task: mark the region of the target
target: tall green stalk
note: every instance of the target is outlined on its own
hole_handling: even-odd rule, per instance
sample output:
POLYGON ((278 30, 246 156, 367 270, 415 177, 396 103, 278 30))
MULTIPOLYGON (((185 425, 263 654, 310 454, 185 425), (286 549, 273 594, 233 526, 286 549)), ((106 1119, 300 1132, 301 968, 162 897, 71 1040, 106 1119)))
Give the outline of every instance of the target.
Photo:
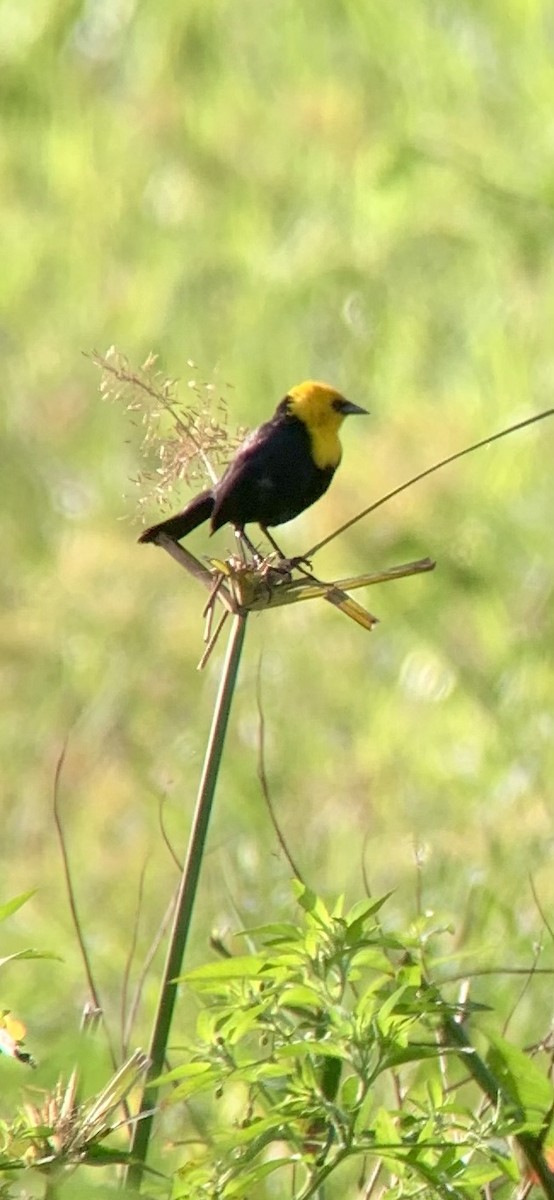
POLYGON ((192 917, 212 805, 225 741, 226 730, 239 667, 246 626, 246 616, 235 615, 230 635, 204 761, 186 859, 183 869, 149 1051, 150 1065, 135 1126, 131 1152, 133 1160, 127 1175, 127 1187, 138 1192, 140 1188, 148 1150, 158 1089, 147 1084, 159 1076, 163 1068, 177 991, 176 977, 181 973, 184 953, 192 917))

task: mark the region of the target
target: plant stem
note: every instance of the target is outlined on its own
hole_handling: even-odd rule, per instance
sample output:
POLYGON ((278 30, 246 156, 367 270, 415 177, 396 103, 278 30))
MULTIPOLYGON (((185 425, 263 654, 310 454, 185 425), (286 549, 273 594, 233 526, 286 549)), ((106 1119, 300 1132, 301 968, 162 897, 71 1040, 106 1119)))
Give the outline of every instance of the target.
POLYGON ((212 805, 223 751, 228 720, 238 672, 246 625, 246 616, 234 617, 204 761, 186 859, 181 878, 149 1052, 150 1065, 135 1126, 131 1152, 133 1162, 128 1171, 126 1184, 129 1189, 139 1192, 144 1171, 157 1097, 158 1089, 147 1084, 159 1076, 163 1068, 178 986, 176 979, 180 973, 193 911, 212 805))

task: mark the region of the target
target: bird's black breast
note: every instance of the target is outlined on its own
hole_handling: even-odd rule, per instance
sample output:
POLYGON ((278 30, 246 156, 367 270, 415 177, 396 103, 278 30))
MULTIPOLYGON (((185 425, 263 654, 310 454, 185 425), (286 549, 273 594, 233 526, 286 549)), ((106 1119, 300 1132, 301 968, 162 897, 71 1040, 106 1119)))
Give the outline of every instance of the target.
POLYGON ((261 426, 245 443, 215 488, 215 503, 211 524, 214 530, 229 522, 240 528, 249 523, 256 523, 266 526, 276 526, 291 520, 312 504, 327 490, 334 473, 334 468, 318 468, 313 459, 309 435, 305 425, 296 417, 278 412, 273 419, 261 426))

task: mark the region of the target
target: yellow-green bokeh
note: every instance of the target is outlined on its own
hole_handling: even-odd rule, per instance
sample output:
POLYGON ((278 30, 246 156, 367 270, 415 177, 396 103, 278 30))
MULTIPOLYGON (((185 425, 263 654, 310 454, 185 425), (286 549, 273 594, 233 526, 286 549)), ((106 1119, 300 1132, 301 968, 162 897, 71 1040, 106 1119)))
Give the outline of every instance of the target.
MULTIPOLYGON (((554 303, 553 10, 548 2, 402 3, 391 0, 168 0, 100 0, 87 3, 0 2, 0 223, 3 249, 0 277, 2 556, 0 637, 3 899, 34 886, 38 895, 4 928, 7 952, 28 944, 59 952, 64 962, 4 968, 1 1004, 23 1008, 37 1057, 75 1021, 86 987, 72 931, 52 814, 55 762, 68 736, 61 800, 83 926, 114 1030, 142 869, 146 868, 134 980, 177 879, 159 832, 160 800, 174 847, 183 854, 223 650, 199 677, 203 595, 162 552, 136 545, 137 432, 122 410, 99 401, 97 372, 81 352, 116 344, 136 366, 154 349, 168 375, 189 379, 193 359, 201 376, 233 383, 233 417, 251 425, 265 418, 290 385, 307 376, 327 378, 372 412, 369 421, 344 426, 344 462, 328 496, 280 536, 291 553, 306 548, 374 498, 443 455, 552 403, 554 303)), ((314 563, 321 576, 349 575, 430 554, 438 563, 435 574, 374 589, 366 600, 382 621, 370 637, 322 602, 251 619, 201 888, 190 961, 206 958, 208 931, 256 923, 291 907, 287 866, 279 853, 257 779, 258 720, 255 693, 261 651, 269 785, 283 831, 309 883, 325 893, 363 894, 362 857, 374 891, 394 890, 389 914, 407 920, 421 885, 422 903, 452 923, 451 951, 474 950, 481 965, 527 964, 544 930, 528 881, 532 875, 545 912, 552 914, 553 552, 552 534, 554 425, 547 421, 433 476, 334 543, 314 563)), ((528 1035, 542 1037, 550 1021, 549 983, 537 984, 518 1013, 528 1035)), ((475 985, 477 997, 509 1011, 515 989, 505 978, 475 985)), ((157 954, 133 1040, 146 1039, 161 959, 157 954)), ((190 542, 200 554, 209 549, 202 530, 190 542)))

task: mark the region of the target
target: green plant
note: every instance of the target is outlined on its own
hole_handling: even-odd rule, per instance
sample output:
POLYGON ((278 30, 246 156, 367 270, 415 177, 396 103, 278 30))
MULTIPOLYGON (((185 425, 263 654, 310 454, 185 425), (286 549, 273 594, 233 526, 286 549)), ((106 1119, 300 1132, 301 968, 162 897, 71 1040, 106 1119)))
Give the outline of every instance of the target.
POLYGON ((336 1174, 346 1186, 357 1180, 363 1196, 378 1184, 390 1196, 481 1197, 483 1185, 513 1186, 520 1176, 521 1151, 535 1161, 551 1194, 552 1179, 541 1153, 554 1094, 550 1082, 534 1063, 493 1034, 488 1064, 481 1058, 463 1028, 483 1006, 447 998, 453 986, 433 981, 441 975, 432 950, 446 932, 425 919, 408 933, 389 932, 380 922, 385 899, 361 901, 345 914, 340 900, 331 912, 320 898, 300 884, 293 885, 305 917, 301 925, 277 923, 248 932, 260 948, 192 970, 183 978, 203 1000, 196 1037, 186 1048, 186 1060, 163 1079, 173 1087, 168 1103, 175 1104, 209 1092, 218 1098, 221 1118, 203 1145, 195 1144, 178 1174, 174 1195, 180 1198, 255 1196, 267 1175, 284 1174, 289 1181, 281 1193, 302 1200, 321 1194, 323 1183, 336 1174))

